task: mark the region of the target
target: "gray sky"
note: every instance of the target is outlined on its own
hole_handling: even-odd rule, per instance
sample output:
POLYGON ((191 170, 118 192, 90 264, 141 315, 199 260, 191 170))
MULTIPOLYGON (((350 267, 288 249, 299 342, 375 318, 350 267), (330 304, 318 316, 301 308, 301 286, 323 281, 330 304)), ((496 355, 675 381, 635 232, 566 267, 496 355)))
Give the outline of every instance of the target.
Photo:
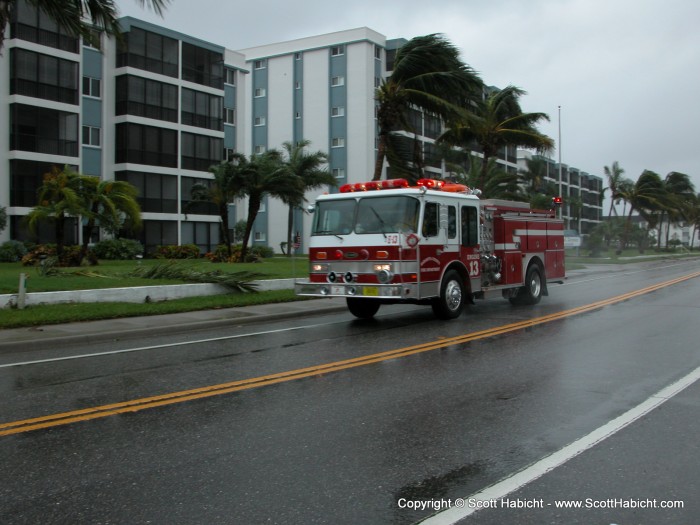
MULTIPOLYGON (((461 50, 463 60, 479 72, 486 84, 502 87, 513 84, 529 92, 521 101, 524 110, 548 113, 551 120, 539 129, 557 141, 560 121, 562 162, 604 178, 603 167, 618 161, 629 179, 636 180, 645 168, 664 176, 672 170, 689 174, 700 192, 700 134, 693 132, 700 120, 700 31, 696 28, 700 17, 700 3, 696 0, 432 0, 301 0, 259 0, 255 2, 232 0, 172 0, 163 19, 143 8, 134 0, 116 0, 122 14, 146 20, 234 50, 325 33, 366 26, 391 38, 407 38, 432 33, 443 33, 461 50)), ((558 160, 556 150, 550 157, 558 160)))

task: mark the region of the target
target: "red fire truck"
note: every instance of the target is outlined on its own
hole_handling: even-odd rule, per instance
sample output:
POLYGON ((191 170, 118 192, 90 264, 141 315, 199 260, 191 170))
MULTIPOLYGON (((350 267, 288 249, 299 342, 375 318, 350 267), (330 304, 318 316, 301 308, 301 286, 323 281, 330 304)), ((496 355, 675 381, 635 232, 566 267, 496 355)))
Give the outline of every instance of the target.
POLYGON ((536 304, 547 291, 547 283, 560 282, 565 278, 563 223, 552 210, 532 210, 527 203, 498 200, 482 200, 465 186, 432 179, 420 179, 413 187, 404 178, 343 185, 338 193, 319 196, 316 202, 309 246, 310 278, 294 283, 297 295, 325 297, 345 297, 350 312, 360 318, 372 318, 382 304, 401 303, 429 304, 438 318, 448 319, 459 317, 466 303, 495 290, 514 304, 536 304))

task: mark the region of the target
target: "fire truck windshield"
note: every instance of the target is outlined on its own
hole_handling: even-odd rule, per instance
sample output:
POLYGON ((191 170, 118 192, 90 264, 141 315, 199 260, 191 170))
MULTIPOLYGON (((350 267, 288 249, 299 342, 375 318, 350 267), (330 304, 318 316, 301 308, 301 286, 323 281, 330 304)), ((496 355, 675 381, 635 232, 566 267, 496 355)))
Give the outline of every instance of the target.
POLYGON ((366 234, 405 232, 416 232, 420 205, 419 199, 409 196, 383 196, 379 197, 353 198, 318 202, 315 211, 315 217, 312 235, 346 235, 351 233, 366 234))

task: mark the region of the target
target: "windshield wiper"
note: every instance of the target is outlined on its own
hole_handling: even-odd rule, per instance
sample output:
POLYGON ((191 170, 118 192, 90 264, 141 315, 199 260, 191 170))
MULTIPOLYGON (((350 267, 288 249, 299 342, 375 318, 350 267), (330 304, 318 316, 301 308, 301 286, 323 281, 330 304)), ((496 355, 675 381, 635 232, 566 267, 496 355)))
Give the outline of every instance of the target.
POLYGON ((385 230, 386 225, 384 221, 375 209, 371 206, 370 205, 370 209, 378 220, 380 224, 381 228, 381 232, 386 240, 387 237, 385 230))
POLYGON ((333 235, 340 239, 340 240, 344 240, 345 239, 338 234, 330 230, 321 230, 315 232, 316 234, 327 235, 333 235))

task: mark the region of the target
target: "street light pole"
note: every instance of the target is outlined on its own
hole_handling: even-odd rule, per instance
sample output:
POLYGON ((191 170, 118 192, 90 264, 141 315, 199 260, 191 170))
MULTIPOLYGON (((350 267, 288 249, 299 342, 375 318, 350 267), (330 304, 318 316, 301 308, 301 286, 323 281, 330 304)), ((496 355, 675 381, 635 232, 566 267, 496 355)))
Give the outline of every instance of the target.
MULTIPOLYGON (((559 195, 563 200, 562 187, 562 159, 561 132, 561 107, 559 104, 558 109, 558 157, 559 171, 558 175, 559 179, 559 187, 558 191, 559 195)), ((563 204, 560 208, 560 218, 564 219, 563 218, 563 204)))

